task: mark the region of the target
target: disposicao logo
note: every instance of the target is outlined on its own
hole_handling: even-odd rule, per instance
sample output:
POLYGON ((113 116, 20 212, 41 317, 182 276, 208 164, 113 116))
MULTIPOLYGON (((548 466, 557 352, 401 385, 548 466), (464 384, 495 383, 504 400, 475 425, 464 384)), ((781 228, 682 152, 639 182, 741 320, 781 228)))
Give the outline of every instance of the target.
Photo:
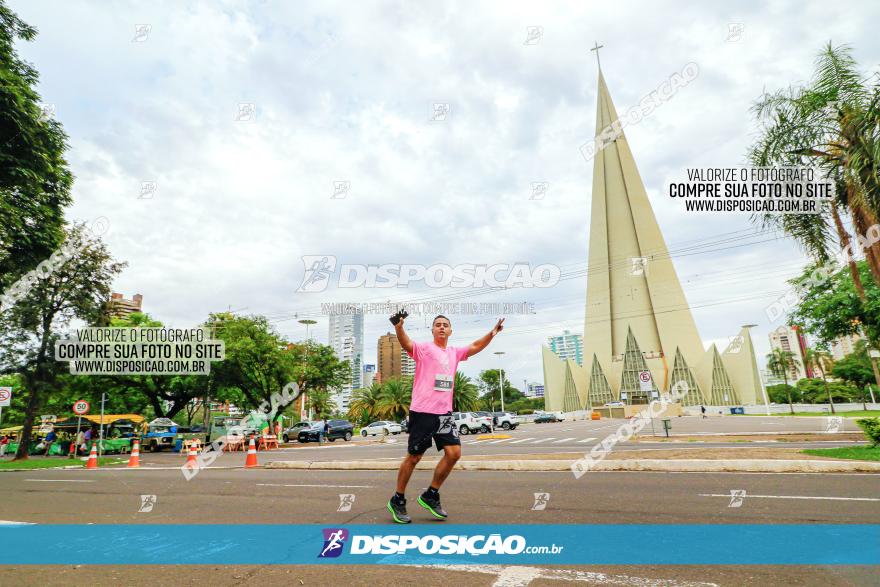
POLYGON ((339 557, 342 553, 344 549, 344 545, 349 536, 349 531, 342 528, 326 528, 322 530, 324 538, 323 547, 318 556, 320 558, 330 558, 339 557))

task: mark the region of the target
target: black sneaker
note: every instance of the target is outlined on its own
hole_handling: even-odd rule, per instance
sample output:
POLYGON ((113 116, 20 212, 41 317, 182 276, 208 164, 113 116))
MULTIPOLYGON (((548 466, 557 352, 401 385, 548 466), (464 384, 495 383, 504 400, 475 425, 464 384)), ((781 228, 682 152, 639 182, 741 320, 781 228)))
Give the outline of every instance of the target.
POLYGON ((439 495, 436 497, 432 497, 426 492, 419 496, 418 501, 419 504, 426 509, 435 517, 439 519, 444 520, 449 516, 442 507, 439 499, 439 495))
POLYGON ((407 524, 411 522, 411 518, 408 516, 406 508, 406 500, 404 499, 397 501, 392 497, 387 504, 387 508, 392 515, 393 518, 396 523, 407 524))

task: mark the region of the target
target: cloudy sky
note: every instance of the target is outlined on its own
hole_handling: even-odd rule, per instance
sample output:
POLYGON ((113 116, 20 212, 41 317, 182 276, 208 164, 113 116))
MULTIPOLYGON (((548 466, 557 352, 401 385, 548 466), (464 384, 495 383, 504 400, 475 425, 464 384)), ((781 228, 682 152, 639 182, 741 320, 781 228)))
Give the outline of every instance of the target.
MULTIPOLYGON (((764 311, 806 261, 794 243, 756 232, 746 216, 690 216, 663 196, 664 186, 691 167, 739 166, 756 129, 748 108, 762 92, 809 80, 816 52, 827 42, 850 44, 867 74, 880 64, 879 9, 871 2, 848 2, 846 10, 802 2, 692 3, 380 2, 89 2, 66 0, 12 0, 7 3, 40 32, 35 41, 17 48, 41 72, 40 92, 70 136, 69 162, 77 178, 70 220, 109 219, 108 243, 115 256, 130 263, 115 285, 116 292, 143 293, 145 310, 170 326, 192 326, 219 309, 267 315, 282 334, 294 340, 306 337, 298 318, 315 317, 314 338, 327 341, 327 322, 321 302, 404 300, 450 294, 450 290, 329 288, 323 293, 296 293, 304 275, 303 255, 333 255, 339 264, 552 263, 578 275, 551 288, 491 292, 465 299, 474 302, 533 301, 535 315, 508 315, 504 336, 494 341, 515 384, 542 380, 539 344, 565 328, 582 332, 592 169, 577 149, 594 134, 597 70, 591 46, 600 41, 602 66, 618 112, 623 112, 690 61, 699 64, 699 77, 626 133, 704 341, 725 344, 745 322, 760 324, 753 333, 759 354, 767 353, 771 325, 764 311), (533 182, 548 182, 544 199, 531 198, 533 182), (335 182, 350 182, 345 197, 333 198, 335 182), (444 120, 433 120, 437 103, 450 105, 444 120), (155 191, 144 194, 144 182, 154 182, 155 191)), ((491 328, 496 315, 453 317, 453 341, 464 345, 491 328)), ((366 361, 375 362, 375 339, 391 328, 384 315, 366 318, 366 361)), ((487 352, 461 366, 466 375, 494 366, 498 358, 487 352)), ((429 336, 422 319, 407 321, 416 339, 429 336)))

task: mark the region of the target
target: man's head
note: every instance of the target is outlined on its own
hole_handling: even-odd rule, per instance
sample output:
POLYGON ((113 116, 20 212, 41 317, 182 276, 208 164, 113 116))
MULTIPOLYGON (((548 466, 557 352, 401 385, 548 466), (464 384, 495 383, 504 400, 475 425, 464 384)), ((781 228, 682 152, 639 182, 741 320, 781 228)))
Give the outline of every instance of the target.
POLYGON ((449 319, 442 315, 437 315, 432 322, 432 332, 435 342, 446 341, 452 333, 451 323, 449 319))

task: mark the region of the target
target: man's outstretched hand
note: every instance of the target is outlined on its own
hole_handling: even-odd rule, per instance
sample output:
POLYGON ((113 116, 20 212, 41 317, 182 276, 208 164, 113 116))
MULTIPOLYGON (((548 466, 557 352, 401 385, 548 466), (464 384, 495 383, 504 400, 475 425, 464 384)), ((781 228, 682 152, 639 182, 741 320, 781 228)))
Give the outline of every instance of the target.
POLYGON ((389 318, 390 322, 395 326, 407 317, 408 317, 408 313, 404 310, 400 310, 389 318))
POLYGON ((490 333, 494 336, 498 334, 502 329, 503 331, 503 323, 505 319, 506 318, 501 318, 496 324, 490 333))

